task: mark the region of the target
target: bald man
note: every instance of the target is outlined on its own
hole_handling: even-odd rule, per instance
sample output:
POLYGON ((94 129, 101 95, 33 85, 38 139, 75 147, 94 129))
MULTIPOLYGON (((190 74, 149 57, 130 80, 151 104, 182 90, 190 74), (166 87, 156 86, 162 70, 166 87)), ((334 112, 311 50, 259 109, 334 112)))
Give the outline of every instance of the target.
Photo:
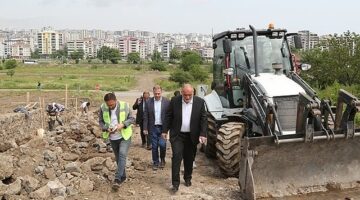
POLYGON ((194 95, 194 88, 189 84, 185 84, 182 88, 181 95, 172 98, 165 119, 163 126, 163 138, 167 138, 167 132, 170 131, 170 140, 173 154, 172 159, 172 191, 177 193, 180 183, 180 166, 183 159, 184 162, 184 174, 183 178, 185 182, 185 187, 190 187, 192 183, 191 184, 194 157, 197 144, 206 142, 207 128, 207 119, 204 100, 194 95))

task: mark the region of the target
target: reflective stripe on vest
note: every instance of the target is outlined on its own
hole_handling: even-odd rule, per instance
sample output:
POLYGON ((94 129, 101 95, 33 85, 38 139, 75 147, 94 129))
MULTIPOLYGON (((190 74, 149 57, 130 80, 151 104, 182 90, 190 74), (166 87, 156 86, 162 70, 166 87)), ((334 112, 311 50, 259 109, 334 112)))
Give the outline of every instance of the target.
MULTIPOLYGON (((129 106, 126 102, 118 101, 118 105, 120 105, 120 110, 118 118, 118 122, 120 123, 126 120, 127 115, 128 117, 129 111, 129 106)), ((111 120, 110 114, 108 106, 104 103, 101 106, 101 107, 103 114, 103 119, 105 123, 105 126, 108 127, 110 126, 111 120)), ((129 125, 125 130, 124 127, 121 131, 121 135, 124 140, 128 140, 132 135, 132 125, 129 125)), ((108 139, 109 137, 109 132, 106 131, 102 133, 102 137, 105 139, 108 139)))

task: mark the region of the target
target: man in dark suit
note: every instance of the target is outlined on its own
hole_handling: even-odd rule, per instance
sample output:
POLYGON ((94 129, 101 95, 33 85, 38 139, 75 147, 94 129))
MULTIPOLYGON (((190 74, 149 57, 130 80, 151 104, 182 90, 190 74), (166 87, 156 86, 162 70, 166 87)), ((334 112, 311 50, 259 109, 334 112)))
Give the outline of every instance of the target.
POLYGON ((150 95, 151 94, 147 91, 144 91, 142 97, 136 99, 136 100, 133 106, 133 110, 137 110, 136 119, 136 125, 137 123, 140 127, 140 133, 142 142, 142 146, 145 147, 145 144, 148 150, 152 149, 151 148, 151 140, 150 136, 144 134, 143 123, 143 117, 145 105, 145 102, 149 99, 150 95))
POLYGON ((163 138, 166 138, 168 132, 170 129, 170 140, 173 154, 172 161, 172 178, 173 192, 177 192, 180 182, 180 169, 181 161, 184 160, 184 174, 185 186, 190 187, 191 185, 192 174, 193 168, 194 154, 198 143, 206 143, 207 127, 207 121, 204 100, 196 96, 193 96, 193 87, 189 84, 185 84, 182 89, 182 95, 171 98, 170 106, 166 114, 165 122, 163 126, 163 138))
POLYGON ((166 146, 166 140, 161 137, 163 130, 163 125, 166 113, 170 103, 168 99, 162 96, 162 89, 159 85, 154 86, 153 91, 154 97, 149 99, 146 103, 144 113, 144 120, 143 124, 144 128, 144 133, 151 135, 152 140, 152 150, 153 170, 157 170, 159 168, 157 167, 164 168, 165 164, 166 146), (159 146, 160 148, 160 163, 159 160, 159 146))

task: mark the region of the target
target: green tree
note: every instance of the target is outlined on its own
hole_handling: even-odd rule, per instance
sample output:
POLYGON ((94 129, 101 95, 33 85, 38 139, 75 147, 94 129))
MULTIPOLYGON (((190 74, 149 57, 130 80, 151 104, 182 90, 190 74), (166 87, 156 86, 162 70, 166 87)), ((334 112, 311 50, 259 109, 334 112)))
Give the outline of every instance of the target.
POLYGON ((70 54, 70 58, 74 60, 75 60, 76 64, 78 64, 81 58, 82 60, 84 57, 84 51, 81 49, 77 50, 79 51, 75 51, 70 54))
POLYGON ((191 66, 194 65, 198 65, 202 64, 202 59, 200 55, 196 52, 192 51, 184 51, 182 54, 182 60, 181 58, 180 68, 181 68, 185 71, 189 71, 191 66))
POLYGON ((155 50, 152 55, 151 58, 152 61, 158 62, 163 61, 163 59, 161 55, 161 53, 156 50, 155 50))
POLYGON ((206 70, 200 67, 200 65, 191 65, 189 73, 194 77, 194 80, 202 82, 206 80, 207 79, 209 75, 208 74, 208 70, 206 70))
POLYGON ((103 61, 103 63, 106 63, 106 60, 109 60, 114 64, 118 63, 118 60, 120 60, 120 53, 118 49, 114 49, 106 46, 104 46, 100 48, 97 54, 97 58, 103 61))
POLYGON ((191 72, 184 71, 180 69, 178 69, 176 70, 170 74, 170 78, 169 78, 170 80, 178 83, 179 84, 189 83, 190 82, 194 80, 194 77, 189 73, 191 72))
POLYGON ((151 62, 150 66, 152 70, 165 71, 167 70, 165 64, 166 63, 160 62, 152 61, 154 62, 151 62))
POLYGON ((360 83, 360 38, 358 34, 348 31, 341 35, 334 35, 319 45, 329 47, 325 49, 318 48, 308 51, 303 52, 301 55, 303 62, 311 64, 312 66, 311 70, 306 72, 302 72, 301 76, 312 85, 316 85, 318 88, 323 89, 337 81, 341 84, 350 86, 357 83, 360 83))
POLYGON ((31 52, 31 58, 34 59, 40 59, 40 54, 39 49, 37 49, 33 52, 31 52))
POLYGON ((15 74, 15 70, 13 69, 9 70, 8 70, 6 74, 11 77, 15 74))
POLYGON ((57 50, 51 54, 51 58, 56 59, 60 59, 65 57, 65 59, 68 55, 68 51, 66 47, 63 49, 57 50))
POLYGON ((140 54, 137 52, 133 52, 128 54, 127 62, 129 63, 136 64, 140 63, 140 54))
POLYGON ((12 59, 11 60, 7 60, 4 65, 5 67, 5 69, 13 69, 17 67, 17 63, 16 60, 12 59))
POLYGON ((175 48, 173 48, 170 53, 170 60, 179 60, 181 58, 181 54, 179 50, 175 48))

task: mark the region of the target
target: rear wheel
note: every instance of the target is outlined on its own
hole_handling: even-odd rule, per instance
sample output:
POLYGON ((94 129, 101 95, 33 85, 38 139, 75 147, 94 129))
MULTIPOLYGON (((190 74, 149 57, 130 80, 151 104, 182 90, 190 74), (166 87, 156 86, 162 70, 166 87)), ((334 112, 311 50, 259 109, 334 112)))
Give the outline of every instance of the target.
POLYGON ((219 166, 224 175, 237 177, 239 173, 239 167, 241 148, 241 139, 245 131, 245 127, 243 123, 237 122, 229 122, 222 125, 219 130, 217 135, 216 148, 217 149, 216 154, 218 160, 219 166))

